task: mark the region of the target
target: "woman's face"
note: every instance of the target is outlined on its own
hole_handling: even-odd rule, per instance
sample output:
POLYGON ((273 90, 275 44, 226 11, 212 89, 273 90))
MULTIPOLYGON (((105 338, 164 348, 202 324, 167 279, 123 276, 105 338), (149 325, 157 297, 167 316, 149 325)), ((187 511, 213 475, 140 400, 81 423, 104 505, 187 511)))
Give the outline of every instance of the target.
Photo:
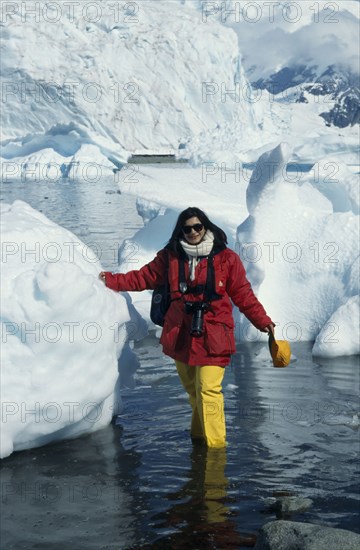
POLYGON ((182 232, 185 239, 189 244, 195 245, 199 244, 205 235, 206 229, 198 218, 198 217, 194 216, 186 220, 183 226, 182 232), (184 228, 191 228, 191 232, 185 232, 184 228))

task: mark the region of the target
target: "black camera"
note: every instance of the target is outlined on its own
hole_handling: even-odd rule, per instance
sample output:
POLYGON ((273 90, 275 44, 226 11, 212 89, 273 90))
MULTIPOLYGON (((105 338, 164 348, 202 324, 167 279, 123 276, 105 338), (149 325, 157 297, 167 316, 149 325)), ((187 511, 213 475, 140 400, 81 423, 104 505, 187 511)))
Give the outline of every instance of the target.
POLYGON ((186 313, 190 314, 191 312, 192 316, 190 334, 195 337, 200 337, 203 333, 203 324, 204 314, 208 309, 210 305, 206 302, 185 302, 185 309, 186 313))

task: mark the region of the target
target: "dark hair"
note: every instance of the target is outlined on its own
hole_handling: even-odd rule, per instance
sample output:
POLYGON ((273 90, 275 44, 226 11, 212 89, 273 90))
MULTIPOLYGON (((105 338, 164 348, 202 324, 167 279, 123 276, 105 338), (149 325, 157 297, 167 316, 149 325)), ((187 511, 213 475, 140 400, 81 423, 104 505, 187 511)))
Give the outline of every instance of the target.
POLYGON ((214 235, 214 247, 218 245, 227 245, 227 237, 224 231, 212 222, 210 220, 206 214, 200 209, 196 207, 189 207, 181 212, 178 217, 175 227, 166 247, 178 254, 182 254, 182 248, 179 242, 183 235, 182 228, 187 220, 193 217, 197 217, 204 226, 206 230, 210 230, 214 235))

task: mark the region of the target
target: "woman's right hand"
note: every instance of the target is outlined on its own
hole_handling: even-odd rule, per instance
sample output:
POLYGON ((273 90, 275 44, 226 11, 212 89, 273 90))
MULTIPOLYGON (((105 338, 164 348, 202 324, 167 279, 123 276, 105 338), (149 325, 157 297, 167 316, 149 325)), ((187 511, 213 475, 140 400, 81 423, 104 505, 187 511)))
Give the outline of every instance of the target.
POLYGON ((105 271, 104 273, 103 271, 99 273, 99 278, 105 282, 105 271))

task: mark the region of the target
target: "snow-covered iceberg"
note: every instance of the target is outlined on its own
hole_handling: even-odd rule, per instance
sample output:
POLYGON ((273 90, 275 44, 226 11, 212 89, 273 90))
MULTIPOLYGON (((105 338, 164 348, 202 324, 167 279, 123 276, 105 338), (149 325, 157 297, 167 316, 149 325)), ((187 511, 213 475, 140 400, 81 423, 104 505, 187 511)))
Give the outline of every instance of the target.
POLYGON ((237 236, 239 252, 246 266, 249 277, 257 291, 261 302, 266 303, 271 316, 278 324, 277 333, 287 340, 316 340, 314 352, 320 355, 349 355, 359 353, 358 327, 356 315, 352 315, 352 328, 349 333, 343 329, 351 325, 346 316, 356 311, 356 302, 350 300, 351 307, 344 308, 345 304, 359 292, 359 280, 355 284, 355 277, 348 276, 358 261, 359 209, 359 197, 356 178, 344 165, 340 166, 330 158, 323 159, 305 174, 287 171, 291 150, 287 144, 283 144, 262 155, 258 160, 247 190, 247 202, 249 217, 239 226, 237 236))
MULTIPOLYGON (((98 276, 101 266, 93 252, 70 232, 60 227, 22 201, 16 201, 11 205, 3 204, 1 211, 2 254, 1 301, 1 324, 2 328, 1 365, 2 426, 1 433, 1 457, 7 456, 14 451, 37 446, 99 429, 107 425, 120 404, 115 388, 118 384, 118 360, 126 339, 126 323, 131 319, 125 297, 108 290, 98 276)), ((131 357, 127 354, 127 369, 131 357)))
POLYGON ((314 356, 331 357, 342 356, 356 354, 360 354, 358 328, 360 325, 360 304, 359 295, 354 295, 343 304, 339 306, 336 310, 330 317, 327 322, 317 335, 313 348, 313 352, 314 356))

